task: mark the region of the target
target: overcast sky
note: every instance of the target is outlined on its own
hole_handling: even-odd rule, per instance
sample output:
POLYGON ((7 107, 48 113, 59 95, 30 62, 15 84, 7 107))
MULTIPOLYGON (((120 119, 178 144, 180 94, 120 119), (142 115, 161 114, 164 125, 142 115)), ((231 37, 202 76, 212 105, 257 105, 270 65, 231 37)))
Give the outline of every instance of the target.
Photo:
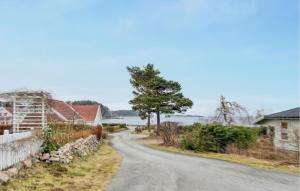
POLYGON ((236 101, 248 108, 252 112, 262 107, 269 113, 299 106, 299 29, 298 0, 141 0, 112 0, 108 1, 94 0, 0 0, 0 92, 24 88, 33 90, 40 89, 50 91, 55 98, 65 100, 90 99, 98 101, 114 109, 130 109, 128 102, 132 97, 126 65, 142 66, 152 62, 167 79, 178 81, 182 84, 184 94, 195 102, 190 114, 211 115, 214 111, 220 95, 224 95, 227 99, 236 101))

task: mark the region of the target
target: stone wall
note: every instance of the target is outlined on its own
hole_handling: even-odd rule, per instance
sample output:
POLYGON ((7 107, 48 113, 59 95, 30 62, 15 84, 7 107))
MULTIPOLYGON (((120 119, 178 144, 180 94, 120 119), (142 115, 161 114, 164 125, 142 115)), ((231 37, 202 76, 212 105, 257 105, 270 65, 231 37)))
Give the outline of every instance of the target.
POLYGON ((84 139, 82 138, 72 143, 69 143, 60 148, 58 151, 54 151, 50 153, 38 154, 36 157, 30 158, 24 161, 20 162, 16 164, 12 167, 4 171, 0 171, 0 184, 8 182, 10 178, 18 175, 22 172, 23 169, 30 168, 33 162, 43 161, 48 163, 59 162, 65 163, 67 164, 71 162, 74 156, 77 156, 82 157, 87 155, 90 153, 95 151, 98 147, 100 143, 97 139, 96 135, 90 135, 90 136, 84 139))
POLYGON ((87 155, 91 152, 95 151, 99 145, 99 141, 98 141, 96 136, 94 135, 90 135, 90 136, 84 139, 82 138, 72 143, 69 143, 60 148, 58 151, 54 151, 50 153, 46 153, 42 154, 39 155, 39 159, 42 161, 45 161, 49 163, 52 162, 56 162, 69 163, 73 160, 73 156, 77 156, 82 157, 87 155))

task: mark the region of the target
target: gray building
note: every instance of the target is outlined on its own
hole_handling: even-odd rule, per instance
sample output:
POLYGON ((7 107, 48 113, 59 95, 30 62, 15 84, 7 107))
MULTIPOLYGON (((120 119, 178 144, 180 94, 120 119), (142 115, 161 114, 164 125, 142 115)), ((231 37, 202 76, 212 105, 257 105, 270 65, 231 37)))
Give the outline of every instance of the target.
POLYGON ((299 153, 299 146, 300 138, 299 134, 300 128, 300 107, 299 107, 297 108, 296 108, 280 112, 269 115, 264 116, 256 121, 255 124, 258 125, 270 127, 274 127, 274 145, 275 149, 278 149, 292 151, 298 151, 299 153))

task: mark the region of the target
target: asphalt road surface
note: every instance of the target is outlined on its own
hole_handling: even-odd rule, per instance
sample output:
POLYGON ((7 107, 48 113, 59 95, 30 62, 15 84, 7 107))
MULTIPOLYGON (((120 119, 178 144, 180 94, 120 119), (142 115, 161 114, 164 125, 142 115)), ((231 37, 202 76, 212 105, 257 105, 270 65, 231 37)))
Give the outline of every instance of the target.
POLYGON ((113 142, 114 147, 120 152, 123 157, 123 163, 118 173, 114 178, 107 190, 110 191, 220 191, 299 191, 299 176, 292 174, 274 171, 262 170, 253 168, 246 166, 218 160, 208 159, 164 152, 148 148, 136 142, 136 135, 131 134, 128 130, 114 135, 113 142))

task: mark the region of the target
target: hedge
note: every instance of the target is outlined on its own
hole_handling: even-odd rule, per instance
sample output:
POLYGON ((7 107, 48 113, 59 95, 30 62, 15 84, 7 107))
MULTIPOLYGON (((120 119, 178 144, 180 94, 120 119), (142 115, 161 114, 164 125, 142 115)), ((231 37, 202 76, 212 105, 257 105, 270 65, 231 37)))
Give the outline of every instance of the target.
POLYGON ((242 149, 246 149, 252 144, 256 142, 257 138, 256 133, 249 128, 243 127, 228 127, 218 124, 203 125, 199 124, 194 125, 185 127, 181 142, 181 146, 186 149, 199 151, 218 152, 224 152, 228 144, 234 144, 237 148, 242 149))

